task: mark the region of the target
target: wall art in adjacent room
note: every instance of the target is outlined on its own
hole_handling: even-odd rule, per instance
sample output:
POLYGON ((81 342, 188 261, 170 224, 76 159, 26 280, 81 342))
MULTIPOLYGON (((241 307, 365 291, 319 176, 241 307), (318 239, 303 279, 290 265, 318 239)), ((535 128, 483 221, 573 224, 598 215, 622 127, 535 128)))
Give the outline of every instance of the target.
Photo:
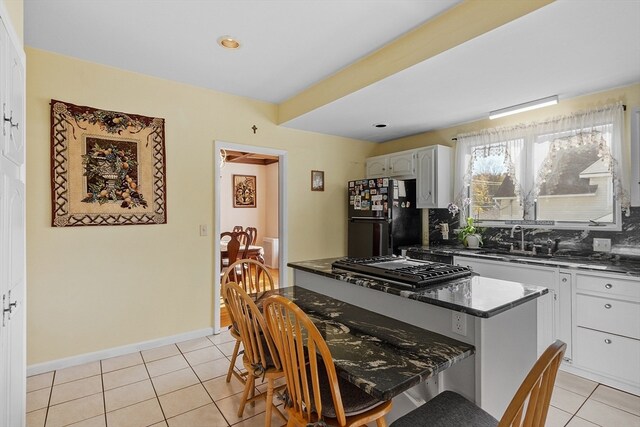
POLYGON ((233 208, 255 208, 257 205, 257 193, 256 176, 244 175, 233 175, 233 208))

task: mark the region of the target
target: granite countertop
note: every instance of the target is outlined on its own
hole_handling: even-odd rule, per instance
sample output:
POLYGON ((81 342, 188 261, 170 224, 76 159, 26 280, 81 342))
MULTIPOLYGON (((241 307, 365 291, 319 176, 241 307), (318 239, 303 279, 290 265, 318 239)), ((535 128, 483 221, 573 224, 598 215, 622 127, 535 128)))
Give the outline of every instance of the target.
POLYGON ((397 320, 294 285, 267 292, 259 297, 262 300, 273 293, 278 293, 293 301, 309 316, 325 339, 329 348, 339 375, 371 395, 382 400, 387 400, 422 382, 475 353, 474 346, 397 320))
POLYGON ((549 292, 547 288, 514 282, 482 277, 475 274, 469 277, 442 282, 419 289, 409 289, 382 278, 374 278, 345 270, 333 269, 331 265, 337 258, 323 259, 288 263, 290 267, 383 292, 469 314, 478 317, 487 318, 493 316, 534 299, 549 292))
POLYGON ((585 255, 579 255, 568 253, 559 253, 553 256, 539 255, 541 256, 521 255, 504 252, 489 248, 480 248, 475 250, 450 246, 440 246, 424 247, 406 247, 407 255, 412 258, 420 259, 422 254, 430 254, 450 256, 462 256, 497 261, 543 266, 556 267, 567 269, 574 269, 596 271, 619 274, 634 277, 640 277, 640 260, 613 257, 605 254, 585 255))

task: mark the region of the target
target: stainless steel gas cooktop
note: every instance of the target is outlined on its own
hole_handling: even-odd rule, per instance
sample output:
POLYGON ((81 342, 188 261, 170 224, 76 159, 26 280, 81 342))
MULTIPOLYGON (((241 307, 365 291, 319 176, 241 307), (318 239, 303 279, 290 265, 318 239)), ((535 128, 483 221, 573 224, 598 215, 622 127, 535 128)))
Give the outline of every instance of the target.
POLYGON ((472 274, 471 269, 442 263, 410 259, 404 257, 386 256, 378 256, 380 257, 362 258, 343 258, 332 263, 332 268, 351 271, 379 278, 386 279, 406 284, 414 288, 419 288, 444 281, 468 276, 472 274))

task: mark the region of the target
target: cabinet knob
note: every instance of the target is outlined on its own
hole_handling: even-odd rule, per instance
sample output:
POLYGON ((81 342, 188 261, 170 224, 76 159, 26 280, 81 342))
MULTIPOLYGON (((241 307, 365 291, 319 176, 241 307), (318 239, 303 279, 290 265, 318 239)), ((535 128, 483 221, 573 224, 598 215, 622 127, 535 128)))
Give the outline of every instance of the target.
POLYGON ((606 289, 610 289, 612 288, 612 284, 607 283, 606 285, 605 283, 605 287, 606 289))
POLYGON ((567 282, 567 278, 562 278, 562 282, 566 283, 567 282))
POLYGON ((607 309, 611 309, 612 307, 612 305, 607 303, 606 305, 605 303, 604 307, 607 309))
POLYGON ((606 339, 603 341, 607 344, 611 344, 612 342, 612 340, 610 339, 606 339))

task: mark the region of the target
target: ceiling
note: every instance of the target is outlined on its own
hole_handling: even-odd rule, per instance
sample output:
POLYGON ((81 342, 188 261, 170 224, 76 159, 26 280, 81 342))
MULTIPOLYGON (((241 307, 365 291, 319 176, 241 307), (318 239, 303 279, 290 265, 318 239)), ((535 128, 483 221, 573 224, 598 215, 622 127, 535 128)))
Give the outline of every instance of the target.
MULTIPOLYGON (((458 0, 137 0, 24 0, 26 45, 98 63, 246 97, 283 105, 362 61, 414 29, 427 26, 461 5, 458 0), (235 51, 224 50, 215 43, 222 34, 238 38, 243 46, 235 51)), ((460 43, 383 78, 339 96, 283 122, 284 127, 380 142, 488 117, 489 111, 553 95, 565 99, 640 81, 640 0, 559 0, 460 43), (376 123, 388 123, 386 129, 373 128, 376 123)))

